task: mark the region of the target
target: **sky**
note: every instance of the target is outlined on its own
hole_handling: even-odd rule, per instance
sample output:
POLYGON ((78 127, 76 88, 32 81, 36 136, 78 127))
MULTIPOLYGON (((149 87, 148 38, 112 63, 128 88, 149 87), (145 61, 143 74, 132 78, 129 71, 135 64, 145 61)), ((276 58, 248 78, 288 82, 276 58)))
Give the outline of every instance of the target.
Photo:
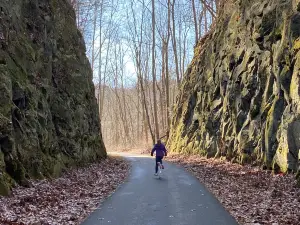
MULTIPOLYGON (((124 76, 126 81, 126 85, 134 85, 137 81, 136 73, 134 63, 131 56, 130 49, 128 45, 128 40, 125 38, 131 35, 128 27, 132 28, 133 16, 131 15, 130 0, 114 0, 108 1, 104 0, 108 4, 115 4, 106 6, 103 13, 102 39, 107 31, 113 32, 114 39, 110 44, 110 49, 112 49, 121 43, 122 47, 125 51, 124 58, 124 76), (112 18, 112 20, 108 19, 112 18)), ((185 64, 185 68, 187 67, 193 56, 194 36, 194 28, 188 23, 189 29, 187 35, 187 58, 185 64)), ((93 27, 93 23, 90 23, 84 34, 87 46, 87 54, 90 60, 91 58, 91 33, 93 27)), ((174 67, 174 62, 171 42, 170 40, 169 52, 170 60, 169 58, 170 68, 174 67)), ((134 8, 136 12, 137 21, 142 8, 137 5, 142 0, 135 0, 134 8)), ((183 10, 184 15, 178 14, 178 10, 176 10, 176 17, 186 20, 186 17, 189 21, 191 15, 183 10)), ((95 49, 99 49, 100 44, 99 41, 99 26, 97 23, 97 31, 95 43, 95 49)), ((157 58, 156 66, 159 69, 161 62, 160 49, 156 48, 157 58)), ((98 65, 95 65, 93 82, 98 84, 98 65)), ((151 19, 148 18, 144 25, 146 30, 151 33, 151 19)), ((106 55, 105 50, 108 46, 107 42, 102 53, 102 59, 105 59, 106 55)), ((184 1, 188 4, 189 0, 178 1, 178 7, 182 7, 184 1)), ((112 61, 113 51, 108 54, 110 58, 109 63, 114 64, 112 61)), ((156 13, 158 18, 161 9, 157 6, 156 13)), ((177 41, 178 47, 180 47, 179 43, 178 32, 177 33, 177 41)), ((161 25, 164 27, 164 23, 158 23, 157 27, 161 25)), ((161 44, 159 42, 160 37, 157 37, 157 44, 161 44)), ((151 1, 149 0, 148 4, 151 8, 151 1)), ((151 12, 146 10, 149 16, 151 12)), ((107 74, 111 75, 112 70, 107 74)), ((98 64, 98 59, 96 59, 96 64, 98 64)), ((89 18, 92 22, 93 17, 89 18)), ((182 23, 184 30, 184 23, 182 23)))

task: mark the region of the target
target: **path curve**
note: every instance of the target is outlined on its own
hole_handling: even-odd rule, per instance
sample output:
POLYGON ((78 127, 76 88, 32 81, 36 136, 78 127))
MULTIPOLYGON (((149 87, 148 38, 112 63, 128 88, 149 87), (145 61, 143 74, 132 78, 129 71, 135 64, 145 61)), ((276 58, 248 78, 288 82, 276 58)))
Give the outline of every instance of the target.
POLYGON ((182 168, 176 165, 164 162, 165 168, 162 180, 158 179, 153 176, 155 163, 153 158, 136 155, 122 154, 132 162, 132 169, 131 174, 127 182, 125 183, 109 198, 82 223, 82 225, 238 225, 234 219, 223 207, 213 195, 193 176, 182 168))

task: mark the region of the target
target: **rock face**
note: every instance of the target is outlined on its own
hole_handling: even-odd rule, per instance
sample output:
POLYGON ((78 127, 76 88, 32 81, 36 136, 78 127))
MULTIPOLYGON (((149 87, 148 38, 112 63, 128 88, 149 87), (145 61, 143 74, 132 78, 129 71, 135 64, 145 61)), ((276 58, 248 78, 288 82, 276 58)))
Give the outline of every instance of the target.
POLYGON ((174 117, 172 121, 168 145, 172 151, 199 154, 211 157, 224 157, 241 163, 254 162, 267 168, 271 168, 285 172, 289 170, 296 171, 299 165, 300 133, 300 9, 299 0, 239 0, 232 4, 227 4, 224 11, 214 29, 195 49, 195 56, 186 73, 177 100, 174 117))
POLYGON ((101 137, 97 106, 92 79, 92 72, 85 51, 83 39, 76 27, 74 11, 67 0, 1 0, 0 5, 0 153, 0 194, 8 194, 11 187, 17 182, 25 186, 29 178, 39 178, 57 176, 66 167, 79 165, 106 157, 106 151, 101 137))

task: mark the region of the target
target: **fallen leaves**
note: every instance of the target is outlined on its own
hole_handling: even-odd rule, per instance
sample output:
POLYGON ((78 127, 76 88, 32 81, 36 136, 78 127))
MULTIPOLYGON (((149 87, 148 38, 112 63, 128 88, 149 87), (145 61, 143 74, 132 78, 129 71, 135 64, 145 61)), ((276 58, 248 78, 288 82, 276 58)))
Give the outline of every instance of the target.
POLYGON ((11 197, 0 197, 0 224, 11 225, 21 225, 30 224, 35 225, 60 224, 78 224, 98 206, 100 202, 110 195, 128 176, 129 166, 128 162, 119 157, 110 157, 97 164, 93 164, 84 168, 74 169, 67 172, 61 177, 57 179, 51 180, 34 181, 31 188, 18 187, 14 189, 11 197))
POLYGON ((284 175, 282 174, 274 175, 269 171, 262 170, 256 167, 244 166, 214 159, 209 159, 193 156, 171 155, 165 160, 180 164, 195 175, 218 199, 224 206, 236 219, 240 224, 249 225, 300 225, 300 188, 297 188, 295 179, 293 175, 284 175))

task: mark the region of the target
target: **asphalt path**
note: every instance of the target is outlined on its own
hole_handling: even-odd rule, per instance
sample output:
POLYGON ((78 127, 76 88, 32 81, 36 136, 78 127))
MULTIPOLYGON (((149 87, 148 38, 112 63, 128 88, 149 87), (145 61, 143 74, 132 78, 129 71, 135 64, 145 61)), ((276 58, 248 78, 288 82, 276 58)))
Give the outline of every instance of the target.
POLYGON ((136 155, 130 155, 126 154, 125 157, 132 162, 132 166, 131 173, 128 181, 121 185, 114 194, 110 197, 83 222, 82 225, 238 225, 234 219, 223 207, 213 195, 193 176, 182 168, 176 165, 164 162, 165 167, 161 180, 154 176, 154 169, 155 163, 154 158, 136 155))

